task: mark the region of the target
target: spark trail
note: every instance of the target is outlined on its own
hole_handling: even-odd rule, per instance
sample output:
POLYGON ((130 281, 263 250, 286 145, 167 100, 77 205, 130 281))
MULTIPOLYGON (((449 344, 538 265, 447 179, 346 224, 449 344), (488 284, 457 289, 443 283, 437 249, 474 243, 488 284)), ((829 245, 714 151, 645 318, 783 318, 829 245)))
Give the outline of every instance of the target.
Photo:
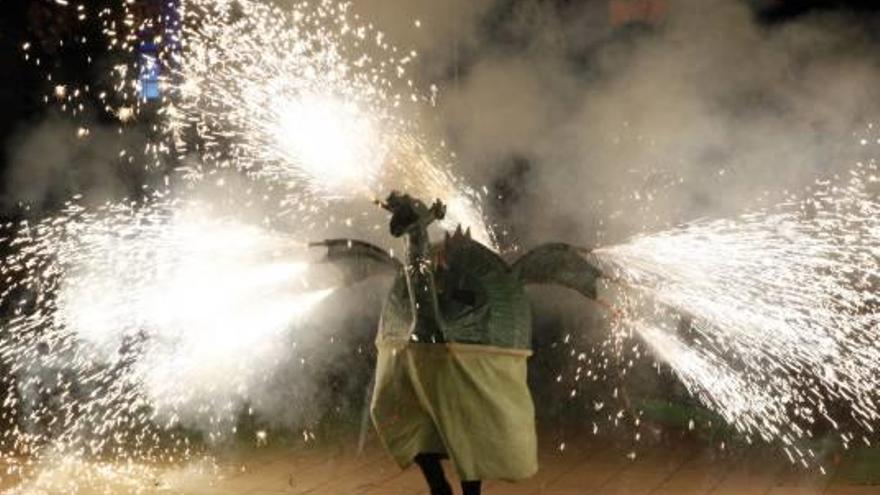
POLYGON ((429 105, 434 96, 421 96, 405 72, 418 53, 402 51, 386 40, 381 32, 351 14, 349 2, 324 1, 295 3, 288 9, 250 0, 219 2, 211 0, 187 0, 182 3, 181 50, 167 54, 166 65, 173 69, 166 83, 170 94, 161 110, 169 140, 183 154, 197 147, 203 160, 189 173, 199 176, 205 164, 242 170, 275 184, 285 184, 291 192, 284 206, 302 209, 321 201, 382 198, 395 188, 402 188, 420 197, 445 199, 450 205, 450 221, 472 227, 476 237, 489 244, 493 240, 481 212, 478 195, 454 175, 448 165, 441 165, 445 151, 431 148, 415 123, 422 105, 429 105), (186 131, 195 128, 198 137, 187 140, 186 131))
POLYGON ((856 440, 868 444, 880 419, 877 389, 880 382, 880 212, 878 168, 874 162, 857 167, 842 185, 820 183, 809 198, 731 220, 705 220, 663 233, 640 236, 625 244, 597 250, 596 255, 619 280, 635 290, 623 299, 622 331, 636 334, 651 347, 656 358, 670 366, 692 393, 748 437, 782 442, 792 460, 811 464, 813 452, 802 446, 818 426, 837 429, 844 446, 856 440), (683 317, 690 330, 676 331, 683 317))
MULTIPOLYGON (((22 223, 5 242, 9 254, 0 264, 4 286, 0 299, 6 318, 0 356, 7 388, 18 392, 8 396, 2 407, 2 419, 17 426, 4 430, 4 456, 29 455, 35 463, 48 457, 63 459, 62 465, 103 457, 155 462, 187 459, 196 449, 179 427, 209 424, 208 436, 228 432, 251 387, 263 382, 290 349, 289 341, 301 318, 332 290, 309 290, 301 279, 308 267, 291 256, 299 244, 289 235, 219 216, 198 204, 179 201, 141 205, 111 205, 95 212, 71 205, 60 214, 33 224, 22 223)), ((113 471, 116 481, 126 477, 113 471)))
MULTIPOLYGON (((321 222, 332 216, 331 207, 382 198, 395 188, 421 197, 443 199, 449 206, 446 225, 471 227, 474 237, 494 247, 495 239, 480 207, 483 192, 470 187, 453 171, 454 155, 442 144, 429 139, 419 123, 436 99, 438 88, 432 84, 425 90, 407 74, 419 54, 393 45, 379 29, 352 12, 352 2, 331 0, 300 1, 287 3, 246 0, 177 0, 161 3, 158 13, 136 2, 112 2, 95 11, 83 4, 74 8, 82 23, 99 22, 114 66, 94 84, 80 85, 57 79, 49 68, 46 77, 53 85, 45 101, 78 118, 94 100, 120 121, 120 132, 142 121, 149 122, 154 136, 143 151, 157 169, 174 170, 186 179, 197 182, 230 168, 286 190, 278 211, 300 217, 307 212, 321 222), (144 73, 158 69, 159 100, 144 101, 144 73), (147 44, 158 48, 144 56, 139 49, 147 44)), ((43 68, 36 46, 28 41, 21 44, 24 57, 43 68)), ((120 150, 121 161, 134 162, 139 150, 120 150)), ((87 125, 76 134, 79 139, 90 139, 87 125)), ((88 36, 76 36, 73 42, 86 44, 88 36)))

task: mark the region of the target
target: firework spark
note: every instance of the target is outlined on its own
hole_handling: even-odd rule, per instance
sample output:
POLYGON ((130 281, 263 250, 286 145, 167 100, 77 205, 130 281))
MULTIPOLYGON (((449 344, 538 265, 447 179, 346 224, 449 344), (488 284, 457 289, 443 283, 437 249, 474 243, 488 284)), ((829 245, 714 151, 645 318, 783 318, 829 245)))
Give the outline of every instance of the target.
MULTIPOLYGON (((423 92, 408 74, 408 67, 419 55, 391 44, 382 32, 352 12, 351 2, 330 0, 302 1, 284 4, 251 0, 172 0, 153 13, 134 2, 113 2, 87 15, 102 24, 110 58, 117 64, 95 85, 56 84, 44 100, 77 118, 90 95, 121 123, 120 132, 133 123, 148 123, 154 135, 145 149, 146 159, 155 163, 157 169, 173 168, 186 179, 197 182, 221 169, 231 168, 286 189, 287 197, 280 202, 280 212, 311 213, 321 221, 332 215, 328 207, 385 197, 392 189, 406 187, 407 192, 427 200, 442 199, 450 206, 447 223, 471 228, 474 237, 494 247, 494 237, 481 209, 482 193, 466 185, 453 171, 454 158, 444 145, 432 142, 419 127, 424 111, 437 99, 436 85, 423 92)), ((30 43, 22 44, 23 56, 41 64, 30 43)), ((120 156, 130 163, 138 150, 120 150, 120 156)))
POLYGON ((0 273, 5 283, 0 301, 10 314, 0 352, 3 364, 8 367, 7 386, 19 392, 4 403, 5 420, 25 419, 19 427, 5 431, 12 453, 86 460, 102 455, 163 461, 190 456, 193 448, 186 437, 173 429, 206 417, 219 431, 231 425, 251 386, 264 381, 289 347, 286 343, 298 320, 332 291, 308 289, 302 278, 308 266, 295 260, 291 254, 300 246, 291 236, 214 215, 196 203, 171 202, 144 206, 112 205, 95 212, 71 205, 62 213, 31 225, 24 222, 7 242, 14 254, 0 262, 0 273))
POLYGON ((651 346, 656 357, 670 366, 694 394, 749 437, 782 441, 791 457, 807 464, 811 455, 798 442, 809 439, 815 426, 822 424, 837 429, 845 446, 860 436, 866 443, 880 418, 877 399, 880 355, 880 204, 876 195, 879 179, 876 164, 870 162, 855 169, 844 185, 823 184, 805 201, 793 201, 772 210, 743 216, 735 220, 700 221, 676 230, 638 237, 625 244, 597 250, 596 254, 620 280, 661 305, 653 315, 644 316, 645 299, 633 296, 622 302, 628 317, 622 320, 627 331, 634 332, 651 346), (669 308, 688 319, 690 330, 676 333, 676 317, 663 321, 657 313, 669 315, 669 308))
POLYGON ((198 177, 206 166, 230 166, 276 184, 284 184, 292 190, 289 202, 315 204, 315 200, 342 199, 352 200, 384 197, 396 186, 425 199, 441 198, 451 205, 449 218, 472 228, 476 238, 491 244, 493 239, 480 210, 478 195, 455 177, 448 165, 441 165, 442 150, 433 151, 414 123, 421 105, 429 104, 430 98, 419 95, 405 70, 417 55, 389 44, 382 34, 350 14, 350 3, 325 1, 295 4, 287 11, 267 3, 244 0, 225 2, 186 0, 180 50, 167 54, 166 66, 173 68, 167 82, 169 96, 160 112, 165 118, 169 141, 185 154, 195 145, 203 158, 190 173, 198 177), (195 128, 198 137, 189 143, 182 137, 185 130, 195 128))

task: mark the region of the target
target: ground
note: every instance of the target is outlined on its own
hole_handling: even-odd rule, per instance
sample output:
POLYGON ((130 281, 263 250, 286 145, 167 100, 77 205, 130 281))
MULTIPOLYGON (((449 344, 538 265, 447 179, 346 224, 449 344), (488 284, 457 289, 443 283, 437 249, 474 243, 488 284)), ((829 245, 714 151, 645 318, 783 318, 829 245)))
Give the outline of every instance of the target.
MULTIPOLYGON (((880 486, 862 485, 843 474, 845 465, 831 466, 827 475, 793 466, 782 456, 764 449, 754 449, 734 454, 693 446, 639 448, 634 460, 628 459, 626 451, 608 447, 607 441, 589 437, 567 443, 562 451, 558 445, 542 453, 540 473, 532 479, 521 483, 488 482, 483 493, 513 495, 551 494, 558 495, 592 494, 613 495, 793 495, 799 494, 850 495, 880 494, 880 486)), ((219 464, 219 470, 210 476, 167 474, 145 493, 177 493, 191 495, 222 494, 235 495, 306 494, 416 495, 427 493, 422 477, 415 467, 401 471, 374 442, 360 455, 356 454, 355 441, 345 446, 297 448, 267 448, 226 456, 219 464)), ((81 493, 124 493, 122 489, 85 490, 81 493)))

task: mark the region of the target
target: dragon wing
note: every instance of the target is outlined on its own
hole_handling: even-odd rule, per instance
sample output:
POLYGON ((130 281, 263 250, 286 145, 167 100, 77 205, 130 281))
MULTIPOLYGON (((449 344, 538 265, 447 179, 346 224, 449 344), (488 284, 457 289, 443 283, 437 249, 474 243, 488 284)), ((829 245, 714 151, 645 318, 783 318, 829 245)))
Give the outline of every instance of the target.
POLYGON ((346 285, 351 285, 375 275, 395 275, 401 268, 401 263, 384 250, 367 242, 351 239, 330 239, 322 241, 310 243, 309 247, 326 247, 327 251, 320 263, 331 264, 341 272, 343 278, 342 283, 346 285))
POLYGON ((557 284, 575 290, 586 297, 595 300, 597 296, 597 280, 602 274, 589 250, 562 243, 547 243, 532 249, 517 260, 512 266, 512 273, 516 276, 525 284, 557 284))

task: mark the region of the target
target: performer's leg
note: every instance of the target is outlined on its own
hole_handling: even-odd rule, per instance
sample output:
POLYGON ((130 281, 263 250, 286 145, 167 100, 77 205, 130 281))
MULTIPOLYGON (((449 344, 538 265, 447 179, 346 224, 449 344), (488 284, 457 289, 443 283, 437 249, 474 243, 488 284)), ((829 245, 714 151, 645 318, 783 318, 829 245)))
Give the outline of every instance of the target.
POLYGON ((478 481, 462 481, 462 491, 463 495, 480 495, 481 491, 481 481, 477 480, 478 481))
POLYGON ((440 454, 431 454, 421 453, 416 456, 414 460, 420 468, 429 486, 432 495, 452 495, 452 491, 450 486, 445 477, 440 461, 443 456, 440 454))

